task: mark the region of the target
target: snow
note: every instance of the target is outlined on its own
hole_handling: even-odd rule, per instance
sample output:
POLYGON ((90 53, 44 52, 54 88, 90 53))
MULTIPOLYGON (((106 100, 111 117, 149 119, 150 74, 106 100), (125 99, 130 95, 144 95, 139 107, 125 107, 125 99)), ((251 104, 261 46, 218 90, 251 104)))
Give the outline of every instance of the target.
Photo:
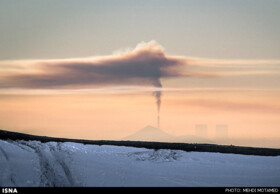
POLYGON ((276 187, 280 187, 280 156, 252 156, 233 154, 228 154, 201 152, 189 152, 174 150, 157 150, 119 146, 109 146, 87 145, 67 142, 63 143, 52 142, 44 143, 37 141, 9 141, 0 140, 0 187, 19 187, 23 186, 32 187, 44 186, 49 187, 55 186, 59 187, 70 186, 86 187, 105 186, 153 186, 160 187, 164 186, 211 187, 276 187))

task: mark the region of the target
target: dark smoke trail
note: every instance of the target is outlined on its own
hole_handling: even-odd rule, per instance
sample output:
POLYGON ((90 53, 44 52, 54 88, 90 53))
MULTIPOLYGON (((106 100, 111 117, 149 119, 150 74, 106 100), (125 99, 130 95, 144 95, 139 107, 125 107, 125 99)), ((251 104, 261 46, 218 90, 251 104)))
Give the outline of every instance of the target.
MULTIPOLYGON (((158 123, 158 128, 160 128, 160 113, 161 99, 162 92, 159 90, 154 92, 153 93, 153 94, 156 98, 157 105, 157 109, 158 117, 157 115, 158 123)), ((158 89, 161 89, 162 86, 160 82, 156 85, 158 89)))
POLYGON ((153 93, 156 98, 157 106, 157 110, 159 116, 160 111, 161 101, 161 91, 156 91, 153 93))

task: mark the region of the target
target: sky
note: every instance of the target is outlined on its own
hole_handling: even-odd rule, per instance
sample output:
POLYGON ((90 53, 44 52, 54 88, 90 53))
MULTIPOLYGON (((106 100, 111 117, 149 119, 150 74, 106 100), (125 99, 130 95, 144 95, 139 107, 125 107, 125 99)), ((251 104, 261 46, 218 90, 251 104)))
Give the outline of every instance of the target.
POLYGON ((280 44, 280 2, 275 0, 260 1, 256 0, 215 0, 211 1, 195 0, 160 0, 145 1, 124 0, 116 1, 62 0, 57 2, 32 0, 21 1, 9 0, 1 0, 0 8, 0 128, 10 130, 42 135, 76 138, 99 139, 118 139, 127 136, 148 125, 157 126, 157 116, 160 115, 160 129, 174 135, 191 135, 196 133, 195 126, 201 124, 208 125, 208 139, 215 139, 216 125, 227 125, 229 138, 222 143, 256 146, 280 147, 280 134, 279 130, 280 120, 280 44))

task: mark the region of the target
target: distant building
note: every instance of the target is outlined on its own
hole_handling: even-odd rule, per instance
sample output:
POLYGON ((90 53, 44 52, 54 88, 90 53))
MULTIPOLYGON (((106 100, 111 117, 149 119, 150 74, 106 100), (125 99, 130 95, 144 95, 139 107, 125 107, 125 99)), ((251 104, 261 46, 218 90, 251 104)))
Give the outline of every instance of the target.
POLYGON ((196 136, 203 138, 207 138, 208 136, 208 125, 204 124, 197 124, 195 127, 196 132, 196 136))
POLYGON ((219 139, 227 139, 228 137, 228 125, 216 125, 216 138, 219 139))

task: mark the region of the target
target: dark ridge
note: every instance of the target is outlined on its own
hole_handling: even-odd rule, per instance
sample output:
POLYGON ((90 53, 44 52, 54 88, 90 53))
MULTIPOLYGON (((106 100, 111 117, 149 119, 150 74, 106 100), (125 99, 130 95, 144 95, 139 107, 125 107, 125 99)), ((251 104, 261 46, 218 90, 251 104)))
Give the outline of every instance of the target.
POLYGON ((43 136, 31 135, 22 133, 6 131, 4 130, 0 130, 0 139, 5 140, 27 140, 25 141, 33 140, 40 141, 44 143, 53 141, 56 142, 72 142, 85 144, 98 145, 104 145, 125 146, 152 149, 167 149, 188 151, 205 152, 210 152, 227 153, 248 155, 271 156, 280 156, 280 149, 269 148, 265 148, 247 147, 227 145, 207 144, 172 143, 160 142, 131 141, 125 141, 103 140, 89 140, 75 139, 59 138, 43 136))

